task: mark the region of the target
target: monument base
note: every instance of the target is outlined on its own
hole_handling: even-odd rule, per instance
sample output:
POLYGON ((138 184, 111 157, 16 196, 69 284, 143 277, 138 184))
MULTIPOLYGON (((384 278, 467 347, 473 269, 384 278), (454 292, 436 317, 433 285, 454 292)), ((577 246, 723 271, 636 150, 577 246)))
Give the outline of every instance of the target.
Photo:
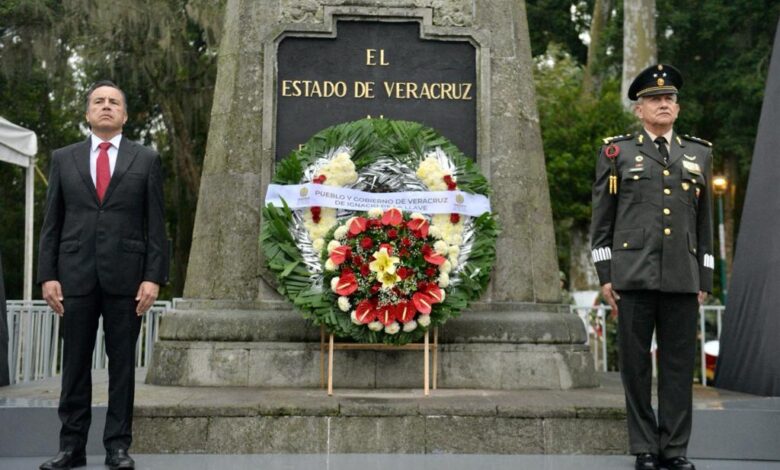
MULTIPOLYGON (((195 386, 321 387, 321 362, 320 329, 305 320, 285 303, 246 303, 188 300, 177 302, 177 308, 162 318, 157 342, 146 383, 158 385, 195 386)), ((554 304, 476 304, 457 319, 451 320, 439 330, 438 388, 474 389, 567 389, 599 386, 582 321, 554 304)), ((423 367, 422 351, 386 351, 340 350, 335 352, 334 385, 338 388, 421 388, 423 367)))

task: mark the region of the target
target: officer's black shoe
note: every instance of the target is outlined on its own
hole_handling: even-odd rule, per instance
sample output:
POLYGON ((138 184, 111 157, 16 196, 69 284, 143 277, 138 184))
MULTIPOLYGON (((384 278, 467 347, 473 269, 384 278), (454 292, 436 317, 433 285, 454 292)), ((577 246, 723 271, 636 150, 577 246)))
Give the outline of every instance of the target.
POLYGON ((658 458, 655 454, 649 453, 641 453, 636 456, 635 470, 657 470, 660 468, 658 464, 658 458))
POLYGON ((134 461, 128 454, 127 450, 123 449, 109 449, 105 459, 105 463, 111 470, 124 469, 135 469, 134 461))
POLYGON ((86 464, 86 456, 84 451, 79 451, 68 450, 64 451, 60 451, 56 456, 40 465, 39 470, 59 470, 68 469, 85 466, 86 464))
POLYGON ((695 470, 695 465, 686 458, 682 456, 678 456, 663 461, 663 467, 669 470, 695 470))

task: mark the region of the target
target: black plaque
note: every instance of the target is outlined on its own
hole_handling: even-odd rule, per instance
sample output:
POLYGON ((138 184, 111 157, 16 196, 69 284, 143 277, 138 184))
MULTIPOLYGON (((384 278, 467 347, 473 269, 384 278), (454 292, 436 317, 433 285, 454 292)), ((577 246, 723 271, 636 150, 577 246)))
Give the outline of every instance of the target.
POLYGON ((337 38, 286 37, 278 47, 276 158, 281 159, 320 130, 336 124, 368 117, 417 121, 435 129, 472 157, 476 155, 476 49, 470 42, 420 39, 419 22, 339 21, 337 25, 337 38))

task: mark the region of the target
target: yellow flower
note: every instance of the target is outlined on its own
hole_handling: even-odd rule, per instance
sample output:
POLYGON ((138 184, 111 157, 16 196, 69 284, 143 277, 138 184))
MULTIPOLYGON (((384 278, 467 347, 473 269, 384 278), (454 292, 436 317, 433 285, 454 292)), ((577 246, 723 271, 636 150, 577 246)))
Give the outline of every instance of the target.
POLYGON ((373 254, 374 261, 369 264, 370 271, 377 273, 377 277, 381 282, 380 275, 386 273, 391 274, 395 274, 395 264, 401 260, 398 257, 390 256, 386 248, 382 248, 373 254))
POLYGON ((382 283, 382 289, 385 290, 391 289, 401 278, 394 272, 385 271, 381 273, 377 273, 377 280, 382 283))

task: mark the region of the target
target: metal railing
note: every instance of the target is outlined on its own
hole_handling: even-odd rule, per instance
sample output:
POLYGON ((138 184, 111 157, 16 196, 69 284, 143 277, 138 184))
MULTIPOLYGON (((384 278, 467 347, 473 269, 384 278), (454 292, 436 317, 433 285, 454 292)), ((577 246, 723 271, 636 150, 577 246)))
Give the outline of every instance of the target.
MULTIPOLYGON (((596 368, 605 372, 609 370, 608 346, 609 338, 607 317, 612 309, 607 305, 586 306, 570 305, 570 311, 578 316, 583 320, 588 336, 587 344, 590 345, 596 368)), ((705 352, 705 344, 710 340, 719 340, 722 327, 722 317, 725 306, 703 305, 699 309, 699 318, 697 336, 697 348, 701 361, 701 383, 706 386, 708 382, 707 360, 705 352), (714 324, 714 328, 710 325, 714 324)), ((654 335, 651 347, 653 370, 653 376, 657 377, 657 367, 655 351, 656 347, 655 337, 654 335)))
MULTIPOLYGON (((43 301, 27 301, 9 300, 7 304, 8 314, 7 318, 9 337, 8 351, 10 384, 39 380, 57 375, 61 372, 62 358, 62 340, 60 336, 61 320, 43 301)), ((157 301, 143 317, 138 341, 136 345, 136 367, 145 367, 149 364, 158 335, 160 317, 171 308, 171 301, 157 301)), ((102 315, 99 322, 92 362, 92 369, 107 369, 108 360, 105 349, 102 315)))

